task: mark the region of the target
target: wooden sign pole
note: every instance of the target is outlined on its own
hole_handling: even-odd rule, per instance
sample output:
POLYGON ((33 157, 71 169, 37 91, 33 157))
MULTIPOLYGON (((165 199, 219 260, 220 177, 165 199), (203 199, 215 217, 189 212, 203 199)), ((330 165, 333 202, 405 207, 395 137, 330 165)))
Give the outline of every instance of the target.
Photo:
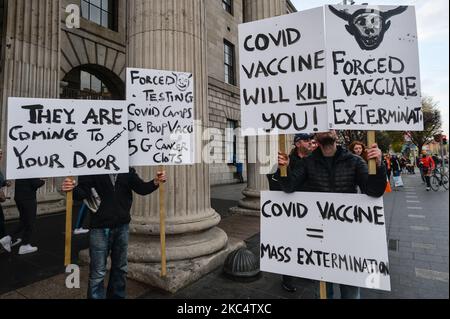
MULTIPOLYGON (((286 135, 282 134, 284 135, 279 135, 279 152, 285 154, 286 154, 286 135)), ((285 166, 280 168, 281 173, 280 174, 281 177, 287 177, 287 167, 285 166)))
MULTIPOLYGON (((166 248, 165 223, 165 219, 166 215, 165 208, 165 191, 164 184, 160 182, 159 189, 159 193, 160 215, 160 231, 161 253, 161 277, 164 277, 163 278, 167 276, 166 255, 166 248)), ((160 166, 160 171, 164 170, 164 166, 160 166)))
MULTIPOLYGON (((377 168, 376 159, 371 159, 373 160, 369 160, 368 167, 369 165, 369 175, 376 175, 377 171, 377 168)), ((375 131, 369 131, 368 134, 368 147, 371 148, 373 144, 377 143, 376 142, 376 136, 375 131)))
MULTIPOLYGON (((71 191, 66 193, 66 215, 65 236, 65 260, 64 264, 66 267, 72 263, 71 260, 71 250, 72 228, 72 218, 73 196, 73 191, 71 191)), ((73 179, 72 176, 70 179, 74 180, 73 179)))
POLYGON ((326 282, 321 281, 320 284, 320 299, 327 299, 327 295, 326 282))

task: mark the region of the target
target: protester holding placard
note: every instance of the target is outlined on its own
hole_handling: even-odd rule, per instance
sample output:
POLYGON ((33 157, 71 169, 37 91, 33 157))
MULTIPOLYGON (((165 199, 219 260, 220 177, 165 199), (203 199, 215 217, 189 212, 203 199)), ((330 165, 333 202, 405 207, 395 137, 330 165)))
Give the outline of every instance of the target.
POLYGON ((14 199, 19 212, 20 222, 16 230, 12 232, 12 237, 16 239, 15 244, 21 243, 19 250, 19 256, 36 252, 38 248, 31 245, 31 240, 37 213, 37 199, 36 194, 38 189, 44 185, 45 181, 41 179, 35 178, 33 179, 20 179, 15 181, 15 194, 14 199))
MULTIPOLYGON (((288 177, 277 176, 280 182, 282 190, 289 193, 296 191, 302 185, 306 185, 306 190, 310 192, 339 193, 357 193, 357 186, 363 193, 373 197, 379 197, 383 196, 386 186, 386 170, 382 161, 382 152, 375 143, 367 152, 367 160, 376 159, 378 169, 376 175, 368 175, 368 164, 360 157, 353 154, 344 148, 337 145, 337 135, 335 130, 329 132, 316 134, 316 139, 320 147, 304 160, 304 165, 298 166, 294 170, 288 169, 288 177)), ((341 293, 341 297, 345 299, 360 299, 360 289, 352 286, 340 285, 341 293)), ((280 153, 278 159, 279 166, 289 166, 289 159, 287 155, 280 153)), ((327 283, 328 297, 333 299, 333 286, 327 283)))
MULTIPOLYGON (((313 134, 305 134, 303 133, 295 135, 294 142, 295 148, 291 152, 290 157, 289 169, 292 170, 298 166, 302 165, 305 158, 311 154, 314 149, 313 142, 313 134)), ((296 288, 293 284, 294 277, 283 275, 282 278, 282 288, 289 292, 296 292, 296 288)), ((277 178, 272 174, 267 175, 269 183, 269 187, 271 191, 281 190, 281 187, 278 182, 277 178)), ((301 185, 297 191, 305 191, 305 185, 301 185)))
POLYGON ((134 169, 130 169, 129 173, 122 174, 90 176, 80 177, 77 187, 75 181, 69 178, 65 179, 62 186, 62 191, 66 192, 73 191, 75 199, 80 200, 86 199, 91 196, 93 188, 102 201, 96 213, 91 215, 90 248, 90 270, 88 292, 88 299, 126 299, 126 278, 128 267, 127 254, 128 250, 129 224, 131 220, 130 211, 133 199, 133 192, 144 196, 152 193, 159 188, 160 184, 166 182, 166 171, 159 171, 153 181, 145 182, 139 177, 134 169), (109 284, 105 294, 104 280, 106 273, 106 260, 111 253, 111 270, 109 284))

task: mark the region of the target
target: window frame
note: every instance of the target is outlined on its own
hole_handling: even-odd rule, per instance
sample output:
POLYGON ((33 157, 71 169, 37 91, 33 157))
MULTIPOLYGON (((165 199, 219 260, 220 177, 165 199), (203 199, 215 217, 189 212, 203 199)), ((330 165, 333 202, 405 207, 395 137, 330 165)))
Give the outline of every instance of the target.
POLYGON ((222 0, 222 6, 225 11, 231 15, 235 16, 234 15, 234 1, 232 0, 222 0))
POLYGON ((108 29, 117 32, 117 26, 118 24, 117 19, 118 15, 117 6, 117 0, 106 0, 107 4, 108 4, 108 8, 106 10, 103 6, 103 3, 105 0, 99 0, 100 7, 96 4, 92 3, 92 0, 81 0, 80 4, 81 6, 81 16, 85 19, 100 26, 108 29), (92 8, 98 9, 99 13, 99 17, 100 21, 95 20, 92 16, 91 13, 92 8), (106 23, 103 22, 106 15, 106 23), (85 8, 85 7, 87 7, 87 13, 85 8))
POLYGON ((224 79, 227 84, 235 86, 237 85, 236 76, 236 53, 234 44, 233 44, 225 39, 224 40, 224 79), (231 52, 231 65, 227 63, 227 55, 229 55, 227 51, 228 48, 231 52), (231 72, 231 76, 230 78, 230 74, 231 72))
POLYGON ((225 147, 226 161, 227 165, 235 165, 237 162, 238 158, 238 142, 236 132, 239 126, 239 122, 236 120, 231 119, 227 118, 226 121, 225 143, 225 147))

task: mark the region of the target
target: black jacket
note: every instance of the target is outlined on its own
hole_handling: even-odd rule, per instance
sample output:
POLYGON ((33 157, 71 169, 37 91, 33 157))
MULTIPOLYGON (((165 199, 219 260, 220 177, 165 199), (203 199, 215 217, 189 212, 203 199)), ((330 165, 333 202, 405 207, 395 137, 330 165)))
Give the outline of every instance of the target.
POLYGON ((36 194, 37 190, 45 184, 44 180, 39 179, 35 178, 37 179, 20 179, 15 181, 15 193, 14 198, 16 201, 19 200, 36 200, 36 194))
POLYGON ((108 228, 115 228, 125 224, 129 224, 131 220, 130 211, 133 199, 132 194, 133 191, 140 195, 146 195, 150 194, 160 187, 154 184, 153 180, 149 182, 144 182, 136 173, 135 169, 130 169, 130 173, 119 174, 114 187, 109 175, 101 175, 80 177, 78 186, 74 190, 74 199, 81 200, 88 198, 91 194, 91 189, 94 188, 98 194, 101 200, 100 206, 97 212, 91 215, 91 228, 95 229, 108 228))
POLYGON ((336 154, 333 159, 331 169, 329 167, 319 147, 313 154, 305 159, 303 165, 299 165, 293 170, 288 169, 288 177, 284 178, 279 177, 283 191, 291 193, 302 187, 304 185, 307 192, 347 193, 357 193, 357 185, 360 188, 362 193, 374 197, 380 197, 384 194, 387 182, 386 177, 386 170, 384 164, 377 169, 377 175, 369 176, 367 163, 360 157, 339 146, 336 154))
MULTIPOLYGON (((301 165, 304 163, 304 158, 299 157, 297 153, 296 149, 294 149, 289 156, 289 170, 291 171, 296 169, 301 165)), ((283 190, 281 185, 280 185, 278 177, 279 177, 280 172, 278 169, 277 173, 273 174, 268 174, 267 176, 269 184, 269 190, 274 191, 281 191, 283 190)), ((301 184, 303 185, 297 185, 295 190, 293 191, 300 192, 305 191, 306 187, 305 184, 301 184)))

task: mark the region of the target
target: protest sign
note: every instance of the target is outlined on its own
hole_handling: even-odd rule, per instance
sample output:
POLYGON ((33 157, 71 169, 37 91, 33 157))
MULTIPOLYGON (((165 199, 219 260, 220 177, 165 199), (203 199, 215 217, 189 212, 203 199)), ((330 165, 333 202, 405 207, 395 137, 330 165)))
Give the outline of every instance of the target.
POLYGON ((132 166, 189 165, 194 163, 194 80, 192 74, 159 70, 127 68, 127 96, 129 120, 129 135, 130 162, 132 166))
POLYGON ((8 98, 7 164, 7 179, 24 179, 33 178, 127 173, 129 170, 127 139, 127 120, 126 103, 122 101, 99 101, 44 99, 18 98, 8 98))
POLYGON ((349 194, 300 193, 288 194, 281 192, 262 192, 261 209, 261 270, 271 272, 321 281, 388 291, 390 290, 390 279, 384 210, 382 198, 373 198, 365 195, 349 194))
POLYGON ((239 25, 240 82, 241 96, 242 131, 244 136, 278 134, 313 133, 327 131, 326 72, 323 14, 322 8, 319 8, 239 25))
POLYGON ((326 40, 328 113, 330 125, 332 129, 358 130, 423 131, 423 115, 421 105, 421 90, 416 20, 414 7, 410 6, 324 6, 325 18, 326 40))

